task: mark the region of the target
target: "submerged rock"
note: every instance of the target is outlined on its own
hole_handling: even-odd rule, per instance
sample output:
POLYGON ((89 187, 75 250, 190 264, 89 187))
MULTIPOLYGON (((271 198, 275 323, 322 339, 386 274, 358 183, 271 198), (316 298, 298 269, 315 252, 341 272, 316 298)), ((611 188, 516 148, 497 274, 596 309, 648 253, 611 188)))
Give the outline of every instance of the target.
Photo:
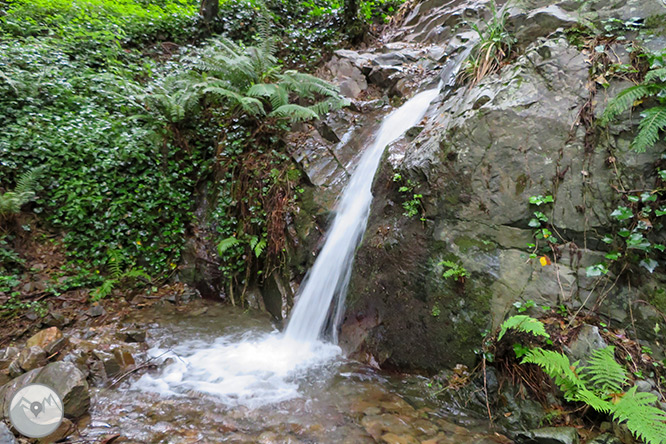
POLYGON ((516 438, 517 444, 580 444, 578 433, 574 427, 548 427, 517 434, 516 438))

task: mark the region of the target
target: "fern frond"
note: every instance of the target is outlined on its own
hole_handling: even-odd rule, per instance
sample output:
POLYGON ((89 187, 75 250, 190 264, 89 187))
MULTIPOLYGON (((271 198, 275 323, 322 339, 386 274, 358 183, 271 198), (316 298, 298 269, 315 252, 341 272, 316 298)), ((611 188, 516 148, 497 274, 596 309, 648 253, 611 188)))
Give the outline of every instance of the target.
POLYGON ((636 437, 643 440, 648 444, 666 444, 666 412, 654 406, 657 401, 657 396, 650 393, 640 393, 636 391, 636 387, 632 387, 614 406, 612 413, 613 418, 620 422, 626 421, 627 427, 636 437))
POLYGON ((601 394, 604 397, 608 395, 621 392, 628 379, 627 373, 623 366, 618 363, 615 359, 615 346, 608 346, 606 348, 595 350, 585 366, 581 370, 581 375, 584 380, 594 386, 596 392, 601 394))
POLYGON ((112 249, 108 251, 108 265, 111 275, 115 279, 120 279, 123 274, 123 265, 124 259, 120 250, 112 249))
POLYGON ((36 190, 38 180, 42 173, 42 168, 35 168, 24 173, 17 179, 16 186, 14 192, 20 195, 34 194, 35 188, 36 190))
POLYGON ((660 68, 654 69, 648 72, 645 77, 645 82, 653 82, 657 81, 666 82, 666 67, 664 67, 660 68))
POLYGON ((35 198, 36 194, 35 190, 38 184, 37 182, 42 170, 41 168, 35 168, 24 173, 18 178, 14 190, 0 194, 0 216, 20 213, 21 207, 35 198))
POLYGON ((649 85, 640 84, 628 88, 619 93, 616 97, 610 100, 601 118, 601 124, 606 125, 614 118, 623 112, 633 107, 635 102, 653 93, 654 88, 649 85))
POLYGON ((288 105, 283 105, 272 111, 268 116, 273 117, 287 118, 292 122, 309 120, 312 119, 318 119, 319 117, 317 113, 310 109, 299 105, 291 104, 286 104, 288 105))
POLYGON ((263 239, 257 243, 253 248, 256 257, 259 257, 265 249, 267 245, 267 243, 265 239, 263 239))
POLYGON ((238 239, 234 237, 229 237, 220 241, 217 246, 218 255, 222 256, 224 252, 233 247, 241 243, 242 242, 238 239))
POLYGON ((610 401, 603 399, 593 392, 587 389, 580 389, 576 391, 574 399, 570 399, 570 401, 577 401, 584 402, 598 412, 608 414, 612 411, 613 405, 610 401))
POLYGON ((102 285, 94 290, 91 295, 91 301, 98 301, 108 296, 113 290, 118 281, 115 279, 106 279, 102 284, 102 285))
POLYGON ((576 367, 577 363, 572 364, 567 356, 558 352, 536 348, 527 352, 521 363, 530 363, 538 365, 547 375, 554 379, 556 383, 563 391, 567 400, 577 400, 577 394, 582 390, 587 390, 584 383, 576 373, 576 367))
MULTIPOLYGON (((520 332, 529 333, 537 337, 541 336, 547 338, 551 336, 546 332, 544 324, 538 320, 526 315, 515 315, 503 322, 500 332, 498 336, 498 342, 502 339, 507 330, 512 329, 520 332)), ((457 266, 458 265, 452 262, 453 266, 457 266)))
POLYGON ((645 110, 642 114, 642 119, 639 125, 639 131, 631 145, 636 152, 645 152, 647 148, 653 146, 659 139, 659 132, 666 129, 666 106, 657 106, 645 110))
POLYGON ((19 213, 23 204, 23 200, 20 195, 11 191, 0 194, 0 216, 19 213))
POLYGON ((131 279, 142 278, 149 282, 153 281, 152 280, 151 276, 149 275, 143 270, 139 268, 136 269, 132 268, 126 272, 121 276, 124 278, 129 278, 131 279))

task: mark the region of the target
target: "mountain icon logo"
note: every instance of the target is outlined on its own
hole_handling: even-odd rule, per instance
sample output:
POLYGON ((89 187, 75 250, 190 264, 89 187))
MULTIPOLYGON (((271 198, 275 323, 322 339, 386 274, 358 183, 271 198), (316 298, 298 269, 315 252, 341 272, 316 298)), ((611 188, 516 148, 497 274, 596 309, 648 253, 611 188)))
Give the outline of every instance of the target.
POLYGON ((42 384, 29 384, 19 390, 12 398, 10 404, 9 419, 16 430, 23 435, 30 438, 39 438, 47 436, 56 430, 63 420, 64 412, 62 401, 56 392, 51 388, 42 384))

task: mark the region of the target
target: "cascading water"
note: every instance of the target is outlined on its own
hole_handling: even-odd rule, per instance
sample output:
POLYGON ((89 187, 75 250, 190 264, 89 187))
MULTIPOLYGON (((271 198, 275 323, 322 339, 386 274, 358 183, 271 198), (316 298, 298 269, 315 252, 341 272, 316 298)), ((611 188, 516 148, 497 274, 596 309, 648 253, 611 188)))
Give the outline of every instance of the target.
MULTIPOLYGON (((298 397, 298 380, 340 355, 340 349, 335 344, 318 341, 334 299, 337 295, 336 319, 341 314, 352 265, 354 251, 365 229, 372 199, 371 185, 385 147, 422 119, 429 105, 439 93, 439 87, 418 94, 392 113, 383 121, 373 145, 364 154, 340 200, 335 219, 320 253, 306 279, 285 332, 260 333, 250 332, 218 338, 213 344, 196 341, 185 342, 167 350, 155 348, 148 353, 154 357, 171 357, 175 360, 157 376, 143 375, 132 388, 174 396, 184 395, 191 390, 208 393, 215 396, 224 404, 257 407, 298 397)), ((334 339, 338 319, 332 322, 334 339)))
MULTIPOLYGON (((285 334, 289 338, 303 342, 314 342, 321 333, 334 297, 338 296, 336 318, 340 317, 351 272, 354 251, 366 227, 372 197, 371 186, 384 149, 388 145, 421 120, 431 102, 439 94, 439 89, 435 88, 418 94, 384 119, 373 146, 365 151, 340 201, 335 219, 327 235, 326 241, 307 277, 291 315, 285 334)), ((332 323, 334 338, 339 319, 332 323)))

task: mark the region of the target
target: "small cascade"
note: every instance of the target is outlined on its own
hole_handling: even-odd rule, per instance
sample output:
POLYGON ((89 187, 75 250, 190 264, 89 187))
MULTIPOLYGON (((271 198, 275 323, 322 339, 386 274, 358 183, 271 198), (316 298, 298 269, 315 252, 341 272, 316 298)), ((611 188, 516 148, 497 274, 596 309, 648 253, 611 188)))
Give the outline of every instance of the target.
MULTIPOLYGON (((385 148, 422 119, 429 105, 439 93, 439 87, 419 93, 385 118, 379 130, 373 146, 366 150, 341 197, 336 216, 327 236, 325 243, 306 279, 292 312, 285 334, 288 337, 300 342, 312 342, 318 339, 322 331, 332 303, 336 297, 336 318, 340 317, 351 272, 354 252, 366 227, 372 198, 371 187, 376 171, 385 148)), ((332 325, 332 336, 336 339, 336 329, 339 318, 332 325)))
POLYGON ((334 362, 338 362, 341 351, 336 342, 335 332, 338 319, 332 320, 334 343, 319 341, 320 335, 335 299, 336 305, 335 317, 339 318, 342 312, 355 249, 365 229, 372 199, 371 186, 385 147, 422 119, 429 105, 439 93, 439 87, 418 94, 392 113, 383 121, 373 145, 363 154, 360 162, 340 200, 336 216, 322 249, 307 277, 285 332, 274 331, 269 333, 250 331, 223 336, 210 343, 194 340, 182 342, 169 349, 152 348, 149 353, 153 358, 171 358, 172 362, 156 375, 144 374, 131 388, 164 396, 188 396, 193 392, 206 393, 227 406, 244 406, 255 408, 300 397, 299 384, 313 375, 319 375, 334 362))

